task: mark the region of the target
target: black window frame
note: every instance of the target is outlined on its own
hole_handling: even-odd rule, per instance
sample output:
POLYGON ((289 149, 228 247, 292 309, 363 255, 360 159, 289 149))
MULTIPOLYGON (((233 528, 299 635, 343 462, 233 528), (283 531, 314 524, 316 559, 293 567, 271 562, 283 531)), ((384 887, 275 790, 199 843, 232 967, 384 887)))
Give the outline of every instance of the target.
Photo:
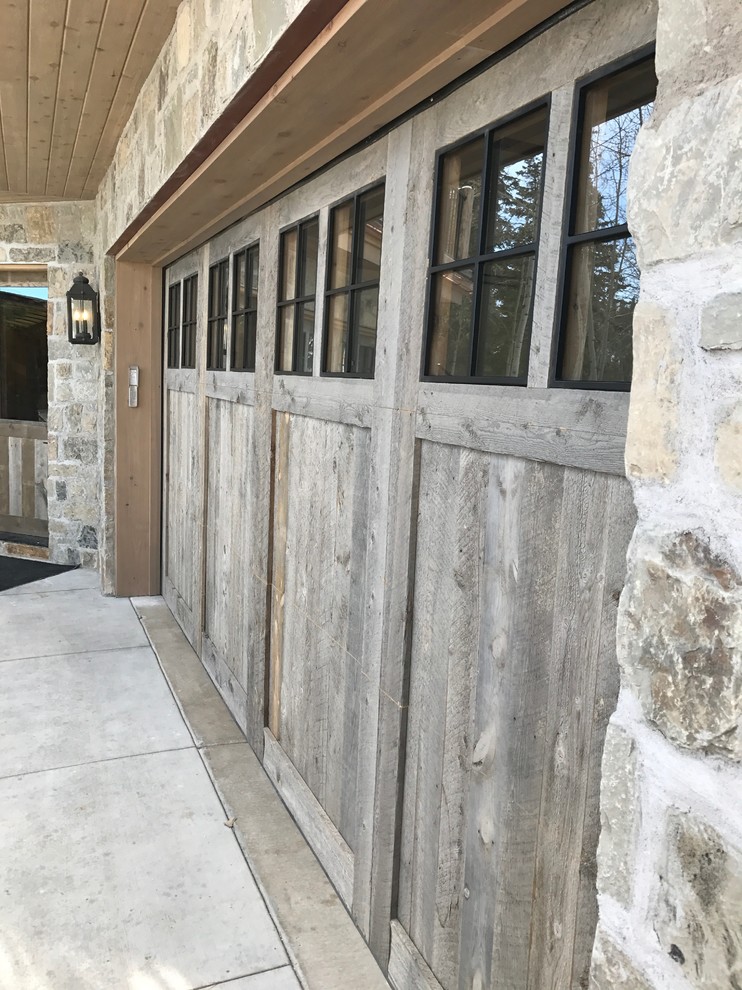
MULTIPOLYGON (((386 175, 333 202, 329 207, 328 218, 325 287, 323 301, 324 307, 322 340, 321 377, 375 380, 376 346, 374 352, 374 370, 372 374, 364 374, 353 372, 333 372, 326 370, 328 360, 329 340, 329 302, 332 297, 344 294, 348 294, 348 338, 347 351, 351 354, 353 318, 355 311, 354 303, 359 291, 376 288, 380 289, 381 265, 378 279, 361 282, 352 282, 345 286, 332 289, 330 285, 332 274, 332 249, 334 233, 334 214, 337 209, 349 203, 353 202, 353 239, 351 247, 351 279, 357 268, 358 256, 362 239, 357 236, 361 198, 366 194, 380 188, 384 190, 384 216, 387 208, 386 189, 386 175)), ((378 311, 377 313, 377 341, 378 339, 378 311)), ((382 227, 382 252, 383 250, 383 225, 382 227)))
POLYGON ((260 241, 258 239, 233 253, 231 267, 232 288, 231 295, 231 315, 229 319, 230 336, 228 362, 228 370, 239 372, 254 372, 256 361, 257 327, 257 316, 259 304, 259 289, 260 241), (252 270, 250 258, 253 253, 255 257, 254 265, 258 272, 257 287, 255 295, 255 307, 247 306, 241 309, 237 309, 237 288, 236 269, 238 261, 244 255, 246 283, 245 297, 247 302, 250 296, 249 289, 249 276, 252 270), (236 347, 236 321, 241 316, 245 316, 245 353, 247 358, 251 357, 251 363, 244 367, 236 367, 235 355, 236 347), (255 316, 255 331, 251 341, 248 331, 250 314, 255 316))
POLYGON ((436 151, 434 187, 429 244, 429 259, 424 316, 424 338, 421 358, 420 381, 435 383, 489 385, 502 385, 527 388, 530 353, 524 376, 487 376, 433 375, 426 372, 432 342, 433 324, 433 308, 432 299, 435 275, 442 271, 474 267, 472 328, 469 367, 475 368, 481 311, 480 273, 484 265, 493 261, 532 254, 534 259, 533 284, 530 304, 529 347, 532 339, 533 313, 537 278, 543 209, 549 132, 551 121, 552 94, 550 92, 516 110, 436 151), (486 253, 438 265, 434 264, 437 245, 437 225, 443 175, 443 159, 449 153, 479 138, 484 138, 485 149, 482 172, 484 179, 479 208, 479 240, 480 250, 486 236, 487 214, 491 193, 491 134, 542 108, 546 110, 546 124, 541 176, 541 186, 533 242, 526 246, 486 253))
POLYGON ((168 286, 167 306, 166 341, 166 368, 171 369, 179 369, 181 360, 180 345, 180 334, 182 314, 181 307, 182 281, 177 281, 168 286))
POLYGON ((313 332, 313 343, 316 339, 317 303, 319 274, 319 250, 320 214, 316 212, 279 230, 279 253, 276 332, 275 363, 274 368, 276 374, 285 375, 295 375, 309 377, 313 376, 313 369, 309 371, 297 370, 297 353, 299 336, 297 332, 297 315, 299 306, 313 301, 315 305, 315 312, 313 332), (295 278, 295 289, 303 285, 304 265, 301 249, 303 228, 315 222, 318 228, 315 289, 313 294, 298 296, 285 300, 281 299, 284 271, 284 237, 293 231, 297 230, 297 244, 295 278), (282 323, 281 318, 282 310, 291 306, 294 307, 294 329, 292 353, 292 369, 288 370, 279 368, 282 341, 281 337, 282 323))
POLYGON ((195 370, 197 362, 198 293, 198 272, 181 279, 181 322, 180 365, 181 369, 195 370))
POLYGON ((229 332, 230 328, 229 317, 229 298, 230 260, 228 255, 215 262, 209 266, 207 305, 207 335, 206 370, 218 372, 227 371, 229 367, 229 342, 226 351, 222 351, 224 358, 224 365, 212 365, 211 360, 213 345, 213 328, 220 323, 225 324, 225 332, 229 332), (225 311, 215 314, 211 311, 213 279, 217 273, 221 279, 223 272, 224 276, 223 290, 219 294, 219 299, 225 302, 225 311))
POLYGON ((558 377, 566 342, 567 313, 572 272, 571 248, 582 243, 596 243, 632 237, 627 223, 574 234, 578 200, 579 156, 584 134, 584 110, 587 91, 592 85, 655 57, 657 44, 651 43, 621 57, 578 79, 575 84, 571 113, 571 128, 566 175, 565 196, 562 224, 557 296, 548 384, 549 388, 611 392, 630 392, 631 381, 600 381, 564 379, 558 377))

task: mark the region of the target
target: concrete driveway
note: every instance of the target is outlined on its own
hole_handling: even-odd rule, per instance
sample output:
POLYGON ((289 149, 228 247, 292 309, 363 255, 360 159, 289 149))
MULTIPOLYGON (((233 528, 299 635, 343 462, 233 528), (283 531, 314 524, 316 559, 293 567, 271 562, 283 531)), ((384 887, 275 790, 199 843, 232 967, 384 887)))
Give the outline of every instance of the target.
POLYGON ((74 571, 0 594, 0 989, 7 990, 189 990, 219 986, 231 990, 298 990, 299 984, 278 933, 232 830, 224 824, 228 817, 129 600, 101 598, 95 573, 74 571))

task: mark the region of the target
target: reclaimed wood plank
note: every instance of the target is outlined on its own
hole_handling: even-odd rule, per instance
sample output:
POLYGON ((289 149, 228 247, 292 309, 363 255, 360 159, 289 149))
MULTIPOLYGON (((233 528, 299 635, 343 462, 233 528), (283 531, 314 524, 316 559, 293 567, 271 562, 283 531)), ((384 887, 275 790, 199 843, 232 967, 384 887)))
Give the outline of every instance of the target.
POLYGON ((606 531, 605 506, 609 496, 609 478, 595 473, 566 469, 562 517, 558 526, 559 537, 556 593, 553 603, 556 620, 550 646, 549 698, 546 731, 545 761, 539 830, 539 844, 533 888, 533 908, 528 979, 528 989, 551 990, 570 986, 571 980, 587 779, 587 759, 597 676, 596 664, 601 628, 606 531))
POLYGON ((471 728, 473 745, 465 849, 465 885, 462 905, 459 986, 506 986, 511 990, 526 990, 532 894, 540 808, 548 684, 548 645, 552 636, 556 561, 548 542, 562 514, 562 469, 512 458, 492 457, 490 463, 490 501, 486 530, 482 595, 486 605, 480 632, 475 710, 471 728))
POLYGON ((391 985, 397 990, 442 990, 441 985, 433 973, 401 924, 394 919, 391 923, 391 941, 388 974, 391 985))
POLYGON ((600 830, 600 787, 603 751, 608 722, 616 707, 619 689, 619 669, 616 654, 616 626, 619 597, 625 581, 627 549, 636 523, 636 512, 629 483, 624 479, 615 479, 611 485, 609 496, 604 507, 606 535, 603 592, 601 613, 596 618, 602 628, 595 661, 597 669, 595 695, 591 710, 587 712, 590 722, 590 735, 586 759, 585 810, 581 853, 579 859, 579 885, 576 901, 576 915, 571 990, 583 990, 588 986, 590 962, 598 915, 597 890, 597 849, 600 830))
POLYGON ((0 431, 0 514, 9 514, 10 485, 9 462, 9 438, 0 431))

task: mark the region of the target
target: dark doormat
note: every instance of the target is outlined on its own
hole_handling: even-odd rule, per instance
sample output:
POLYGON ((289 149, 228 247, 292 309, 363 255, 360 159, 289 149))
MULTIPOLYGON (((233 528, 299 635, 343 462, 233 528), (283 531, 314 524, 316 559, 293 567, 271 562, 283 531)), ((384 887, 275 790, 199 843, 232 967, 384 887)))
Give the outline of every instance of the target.
POLYGON ((69 566, 50 564, 46 562, 13 557, 0 556, 0 591, 30 583, 71 570, 76 568, 69 566))

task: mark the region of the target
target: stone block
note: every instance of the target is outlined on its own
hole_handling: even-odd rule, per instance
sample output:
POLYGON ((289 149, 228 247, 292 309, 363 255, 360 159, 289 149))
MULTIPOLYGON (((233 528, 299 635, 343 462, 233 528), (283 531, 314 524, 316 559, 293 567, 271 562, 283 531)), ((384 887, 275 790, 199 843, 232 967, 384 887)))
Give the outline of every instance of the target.
POLYGON ((729 843, 709 824, 687 813, 675 812, 668 817, 666 835, 666 858, 657 882, 654 927, 663 949, 677 965, 691 986, 700 990, 742 987, 742 851, 729 843))
POLYGON ((26 243, 27 240, 25 227, 21 224, 14 223, 8 224, 0 224, 0 241, 11 244, 26 243))
POLYGON ((89 265, 94 262, 94 257, 92 247, 90 244, 75 242, 64 241, 59 243, 57 256, 60 263, 67 264, 74 264, 89 265))
POLYGON ((658 261, 691 257, 706 250, 737 245, 742 239, 742 170, 738 165, 738 150, 742 143, 742 76, 738 75, 654 117, 638 136, 632 157, 629 184, 629 226, 636 240, 639 265, 642 270, 658 261))
POLYGON ((26 224, 28 239, 33 244, 49 244, 54 243, 56 239, 54 219, 55 206, 48 207, 41 205, 28 206, 26 214, 26 224))
POLYGON ((589 986, 591 990, 653 990, 652 986, 633 964, 628 957, 599 926, 596 936, 593 952, 589 986))
POLYGON ((675 476, 677 468, 678 388, 680 361, 674 341, 674 328, 670 314, 657 304, 639 301, 634 314, 634 373, 629 411, 626 447, 626 466, 629 477, 657 480, 666 484, 675 476))
POLYGON ((717 350, 742 349, 742 293, 728 293, 718 297, 704 307, 701 316, 701 346, 710 350, 717 350))
POLYGON ((98 548, 98 542, 96 529, 90 525, 84 525, 81 530, 78 541, 80 548, 85 548, 90 550, 98 548))
POLYGON ((632 551, 626 585, 620 604, 618 626, 618 654, 626 681, 639 696, 647 718, 678 746, 742 761, 742 580, 733 565, 713 551, 701 534, 686 532, 654 542, 647 536, 632 551))
POLYGON ((636 745, 634 739, 621 728, 611 723, 607 729, 602 767, 601 796, 601 828, 598 852, 599 888, 601 894, 608 894, 628 909, 631 905, 635 862, 635 842, 640 819, 639 788, 637 778, 637 766, 636 745))
POLYGON ((48 247, 18 247, 10 248, 9 253, 9 260, 13 263, 45 264, 56 260, 56 248, 52 246, 48 247))
POLYGON ((78 461, 83 464, 92 464, 97 463, 97 442, 95 438, 87 437, 65 437, 63 441, 64 456, 66 460, 74 461, 78 461))
POLYGON ((725 410, 717 427, 715 451, 715 464, 724 482, 737 492, 742 492, 742 401, 729 409, 725 410))

